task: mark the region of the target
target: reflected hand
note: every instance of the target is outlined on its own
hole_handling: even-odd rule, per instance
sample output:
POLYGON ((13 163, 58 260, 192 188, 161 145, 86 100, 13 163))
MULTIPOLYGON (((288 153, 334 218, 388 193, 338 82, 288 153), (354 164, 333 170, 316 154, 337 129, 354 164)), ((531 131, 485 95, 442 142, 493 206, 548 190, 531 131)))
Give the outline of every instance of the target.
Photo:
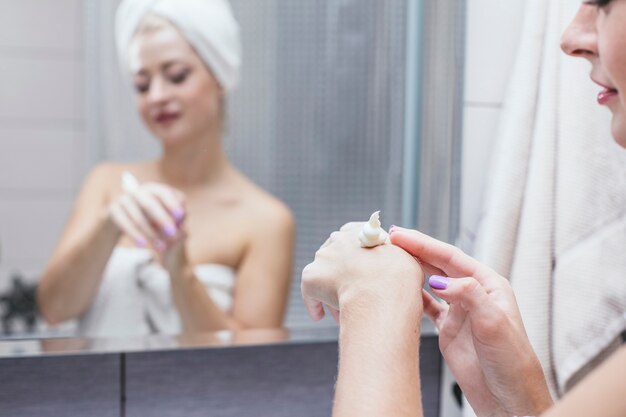
POLYGON ((435 294, 447 302, 449 306, 439 302, 428 293, 423 291, 424 311, 438 328, 440 350, 468 400, 479 416, 539 415, 550 406, 552 402, 539 361, 529 342, 511 286, 507 280, 453 246, 439 241, 414 230, 393 228, 390 241, 417 258, 426 272, 432 275, 429 282, 435 294))
POLYGON ((140 247, 151 247, 158 253, 164 253, 177 244, 183 237, 184 233, 182 229, 185 217, 184 196, 180 191, 165 185, 156 183, 144 183, 131 190, 126 191, 109 205, 109 216, 120 230, 127 235, 140 247))
POLYGON ((326 305, 338 323, 341 310, 347 303, 366 304, 365 308, 375 311, 380 307, 393 309, 398 297, 406 297, 413 293, 417 295, 422 287, 424 275, 419 266, 406 252, 397 247, 388 244, 367 249, 360 246, 358 235, 363 223, 350 223, 342 227, 340 231, 333 232, 329 238, 316 253, 314 261, 305 267, 302 273, 301 291, 310 317, 316 321, 322 319, 325 315, 323 306, 326 305))

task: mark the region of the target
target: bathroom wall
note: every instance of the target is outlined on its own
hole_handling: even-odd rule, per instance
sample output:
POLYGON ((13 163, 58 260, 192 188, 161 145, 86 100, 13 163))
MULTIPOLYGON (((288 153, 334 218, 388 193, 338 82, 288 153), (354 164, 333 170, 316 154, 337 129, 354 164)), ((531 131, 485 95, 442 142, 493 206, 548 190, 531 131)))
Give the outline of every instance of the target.
POLYGON ((0 0, 0 292, 9 284, 11 272, 18 271, 33 281, 41 271, 68 215, 74 194, 85 171, 83 83, 82 0, 0 0))
POLYGON ((524 5, 524 0, 497 1, 493 0, 467 0, 467 21, 463 143, 463 152, 460 242, 466 244, 471 243, 479 218, 489 169, 492 146, 509 76, 513 63, 521 29, 524 5))

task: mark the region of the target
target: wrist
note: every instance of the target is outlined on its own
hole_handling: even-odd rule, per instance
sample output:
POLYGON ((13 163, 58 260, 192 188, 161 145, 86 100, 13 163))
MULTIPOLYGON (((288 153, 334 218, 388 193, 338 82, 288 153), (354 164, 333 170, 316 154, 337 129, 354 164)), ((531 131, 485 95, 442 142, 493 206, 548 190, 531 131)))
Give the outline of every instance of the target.
POLYGON ((417 313, 421 312, 422 303, 421 290, 416 279, 412 277, 393 277, 393 280, 382 277, 375 281, 368 283, 359 282, 359 283, 347 286, 339 291, 338 296, 338 304, 340 311, 349 310, 363 310, 362 313, 365 314, 380 312, 379 310, 393 311, 399 311, 403 309, 407 309, 417 313))
POLYGON ((122 234, 122 231, 113 218, 112 212, 110 207, 105 207, 107 208, 103 209, 100 215, 100 226, 101 232, 114 238, 117 243, 122 234))
POLYGON ((173 283, 177 283, 188 284, 192 282, 195 278, 192 268, 185 262, 181 263, 175 263, 166 265, 165 269, 168 271, 170 278, 173 283))
POLYGON ((525 411, 524 415, 538 416, 545 412, 554 404, 539 360, 533 352, 532 356, 526 365, 525 380, 529 382, 529 404, 531 408, 525 411))
POLYGON ((383 326, 414 327, 416 323, 420 326, 423 307, 421 293, 416 282, 396 282, 392 285, 380 285, 385 284, 382 278, 379 284, 370 286, 354 286, 339 293, 339 309, 341 313, 341 325, 348 324, 352 326, 357 325, 357 322, 364 322, 368 326, 374 326, 377 322, 383 326))

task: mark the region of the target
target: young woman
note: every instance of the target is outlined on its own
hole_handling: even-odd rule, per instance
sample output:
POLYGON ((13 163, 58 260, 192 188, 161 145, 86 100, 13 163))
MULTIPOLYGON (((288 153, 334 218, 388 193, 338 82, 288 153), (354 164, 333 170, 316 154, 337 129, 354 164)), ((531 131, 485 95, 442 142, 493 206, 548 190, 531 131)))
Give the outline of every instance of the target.
MULTIPOLYGON (((371 250, 361 249, 357 240, 360 224, 348 224, 330 237, 303 272, 302 292, 311 317, 317 320, 324 315, 323 305, 327 305, 340 324, 340 366, 334 410, 334 416, 422 416, 419 373, 419 348, 420 320, 423 313, 432 319, 439 330, 439 344, 444 357, 470 403, 479 416, 577 416, 616 417, 626 415, 626 348, 622 348, 578 385, 557 404, 553 405, 540 364, 528 340, 512 290, 507 280, 454 247, 412 230, 391 227, 391 245, 383 245, 371 250), (425 273, 430 275, 429 286, 445 303, 440 303, 422 289, 425 273)), ((592 65, 591 78, 603 88, 598 97, 599 104, 607 106, 613 114, 612 134, 619 145, 626 146, 626 0, 585 1, 563 37, 562 48, 567 54, 588 59, 592 65)))
POLYGON ((161 144, 162 152, 160 159, 135 163, 106 163, 95 168, 85 182, 70 218, 39 285, 38 300, 41 315, 52 324, 78 317, 81 333, 92 336, 115 336, 231 329, 281 327, 285 312, 292 265, 294 226, 292 215, 285 205, 258 187, 231 164, 223 149, 226 96, 236 84, 240 59, 239 31, 227 0, 163 0, 159 1, 125 0, 117 11, 116 33, 121 65, 132 80, 136 93, 137 107, 145 125, 161 144))

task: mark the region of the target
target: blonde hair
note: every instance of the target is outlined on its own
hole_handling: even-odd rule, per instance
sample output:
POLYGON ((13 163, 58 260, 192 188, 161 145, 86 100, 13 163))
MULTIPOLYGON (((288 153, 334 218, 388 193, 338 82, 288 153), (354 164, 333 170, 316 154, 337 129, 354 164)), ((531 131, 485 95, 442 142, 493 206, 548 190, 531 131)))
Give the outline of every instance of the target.
POLYGON ((177 29, 170 21, 163 17, 155 14, 148 14, 143 17, 138 26, 135 33, 135 37, 139 34, 145 34, 155 32, 163 29, 170 28, 177 29))

